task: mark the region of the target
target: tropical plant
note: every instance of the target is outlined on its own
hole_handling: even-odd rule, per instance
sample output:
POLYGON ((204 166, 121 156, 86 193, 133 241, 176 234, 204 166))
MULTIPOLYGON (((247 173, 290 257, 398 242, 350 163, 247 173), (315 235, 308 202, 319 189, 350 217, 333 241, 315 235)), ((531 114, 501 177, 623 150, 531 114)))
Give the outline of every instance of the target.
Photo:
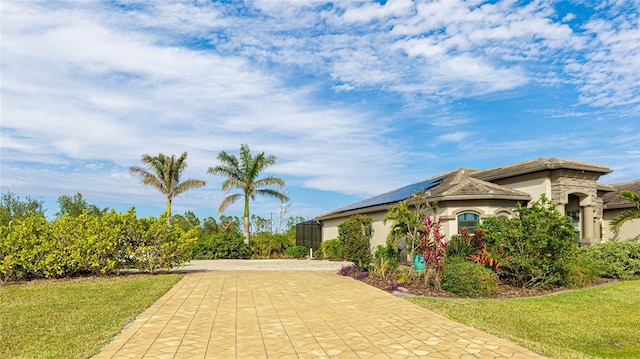
POLYGON ((631 202, 635 205, 635 208, 631 208, 624 211, 617 216, 611 221, 610 225, 610 229, 615 232, 618 232, 622 225, 628 221, 635 219, 640 219, 640 195, 635 192, 627 190, 623 190, 618 193, 616 197, 627 200, 631 202))
POLYGON ((383 223, 391 222, 391 230, 387 237, 387 244, 393 246, 397 251, 399 242, 404 238, 406 245, 406 251, 408 258, 412 258, 419 251, 421 243, 420 238, 424 229, 424 225, 427 209, 432 208, 435 204, 428 202, 424 192, 416 192, 407 200, 401 201, 390 208, 383 219, 383 223), (414 206, 410 209, 409 201, 414 206))
POLYGON ((220 175, 226 177, 222 184, 222 192, 227 193, 232 189, 238 189, 242 192, 233 194, 226 197, 219 206, 219 212, 221 213, 232 204, 241 199, 244 199, 244 217, 243 230, 245 238, 245 243, 249 243, 250 232, 249 229, 250 218, 249 211, 249 201, 254 200, 256 196, 261 195, 275 198, 281 201, 288 201, 289 197, 271 186, 282 188, 286 185, 283 180, 274 176, 267 176, 259 179, 260 174, 268 167, 275 164, 277 158, 273 155, 266 155, 262 152, 254 156, 251 153, 248 145, 243 144, 240 149, 239 158, 224 151, 220 152, 217 157, 221 164, 214 167, 209 167, 207 173, 214 175, 220 175))
POLYGON ((142 155, 142 162, 146 164, 149 170, 140 167, 134 166, 130 168, 130 173, 140 177, 142 183, 153 187, 166 196, 166 212, 167 224, 171 226, 171 204, 174 197, 190 189, 203 187, 207 184, 204 180, 190 179, 180 182, 180 176, 187 166, 186 160, 187 156, 187 152, 183 152, 177 159, 175 155, 167 156, 161 153, 156 156, 151 156, 147 154, 142 155))
POLYGON ((425 269, 424 278, 427 285, 432 282, 435 291, 439 290, 441 285, 442 273, 445 264, 444 260, 447 244, 445 240, 446 235, 442 232, 441 219, 435 215, 426 217, 423 233, 421 237, 421 250, 425 264, 425 269))
POLYGON ((469 235, 468 229, 463 228, 460 234, 453 235, 450 239, 447 244, 446 251, 446 258, 451 259, 455 257, 458 258, 465 259, 470 256, 474 254, 475 250, 471 244, 472 236, 469 235))

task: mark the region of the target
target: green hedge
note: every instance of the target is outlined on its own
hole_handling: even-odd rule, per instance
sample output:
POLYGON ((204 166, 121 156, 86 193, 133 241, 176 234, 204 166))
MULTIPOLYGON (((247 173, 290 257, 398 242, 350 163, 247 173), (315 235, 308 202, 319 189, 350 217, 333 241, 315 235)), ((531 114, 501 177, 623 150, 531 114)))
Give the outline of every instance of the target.
POLYGON ((339 238, 334 238, 334 239, 323 241, 321 245, 321 253, 323 254, 323 258, 328 259, 344 259, 345 246, 339 238))
POLYGON ((477 263, 465 261, 453 261, 444 267, 441 285, 442 289, 450 291, 462 297, 489 297, 497 293, 499 280, 495 272, 477 263))
POLYGON ((196 239, 196 230, 184 231, 177 227, 167 227, 165 218, 137 218, 134 209, 124 214, 113 211, 99 215, 84 213, 74 217, 65 215, 51 222, 47 221, 43 214, 30 214, 23 219, 13 220, 6 225, 0 227, 0 282, 33 278, 56 278, 84 274, 112 274, 124 269, 134 268, 147 272, 153 272, 159 269, 169 269, 183 263, 191 258, 190 247, 196 239))
POLYGON ((299 258, 303 258, 307 255, 308 251, 307 247, 301 246, 294 246, 286 249, 284 252, 285 257, 290 258, 294 258, 298 259, 299 258))
POLYGON ((242 234, 238 232, 220 233, 203 235, 197 240, 193 246, 193 259, 211 260, 212 259, 238 259, 250 257, 251 253, 250 247, 244 243, 244 238, 242 234))
POLYGON ((583 260, 594 265, 597 269, 601 277, 621 279, 631 279, 640 276, 640 242, 627 241, 621 242, 609 242, 580 248, 579 255, 583 260))

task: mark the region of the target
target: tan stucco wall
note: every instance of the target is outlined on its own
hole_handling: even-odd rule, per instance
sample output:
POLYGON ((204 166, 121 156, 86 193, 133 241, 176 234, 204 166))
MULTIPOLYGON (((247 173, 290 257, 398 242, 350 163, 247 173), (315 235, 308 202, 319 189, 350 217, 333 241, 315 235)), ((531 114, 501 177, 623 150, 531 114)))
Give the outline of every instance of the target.
MULTIPOLYGON (((377 212, 369 213, 365 214, 369 216, 373 219, 373 235, 371 241, 371 248, 374 249, 379 245, 386 245, 386 238, 390 230, 390 223, 383 224, 384 217, 387 212, 385 211, 379 211, 377 212)), ((322 235, 322 240, 325 241, 338 237, 338 225, 347 220, 349 216, 334 218, 333 219, 323 220, 322 235)))
MULTIPOLYGON (((471 211, 480 214, 481 219, 495 216, 502 211, 511 214, 515 206, 515 202, 502 200, 477 200, 473 201, 458 201, 444 202, 439 204, 437 210, 437 214, 441 219, 443 232, 449 237, 453 234, 457 234, 457 215, 463 212, 471 211)), ((379 211, 366 214, 373 218, 373 228, 374 232, 371 241, 371 248, 374 249, 379 245, 385 245, 387 236, 390 230, 390 223, 383 224, 384 217, 388 211, 379 211)), ((322 237, 323 241, 329 240, 338 237, 338 225, 348 219, 348 215, 344 217, 323 220, 323 226, 322 237)), ((433 214, 432 210, 429 210, 428 214, 433 214)))
POLYGON ((603 236, 603 241, 610 241, 631 240, 640 241, 640 219, 635 219, 627 222, 622 226, 617 234, 612 232, 609 228, 611 220, 624 210, 622 209, 610 209, 604 211, 604 216, 602 224, 603 236))
POLYGON ((514 179, 495 181, 495 183, 502 185, 505 187, 525 192, 531 195, 533 201, 538 201, 543 193, 549 198, 551 198, 551 179, 548 177, 540 177, 540 174, 535 174, 536 176, 529 175, 527 176, 521 176, 514 179))

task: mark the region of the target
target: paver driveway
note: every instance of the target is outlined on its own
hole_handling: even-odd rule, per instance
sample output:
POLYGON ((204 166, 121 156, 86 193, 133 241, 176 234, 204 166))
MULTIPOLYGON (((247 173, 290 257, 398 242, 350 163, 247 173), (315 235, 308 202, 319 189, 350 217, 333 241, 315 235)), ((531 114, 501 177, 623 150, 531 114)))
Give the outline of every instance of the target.
POLYGON ((339 276, 329 271, 208 271, 188 274, 173 288, 141 315, 95 358, 115 358, 375 358, 544 358, 539 355, 511 342, 454 322, 445 317, 350 278, 339 276))

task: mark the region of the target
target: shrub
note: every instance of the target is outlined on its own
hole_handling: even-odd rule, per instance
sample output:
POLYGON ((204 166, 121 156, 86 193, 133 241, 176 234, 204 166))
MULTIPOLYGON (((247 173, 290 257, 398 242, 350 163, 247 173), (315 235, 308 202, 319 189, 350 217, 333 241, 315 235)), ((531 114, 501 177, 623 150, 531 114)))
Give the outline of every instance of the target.
POLYGON ((495 272, 477 263, 465 261, 454 261, 446 266, 443 271, 443 276, 441 284, 442 288, 463 297, 488 297, 496 294, 499 282, 498 278, 495 272))
POLYGON ((350 264, 352 265, 343 266, 337 273, 340 275, 344 276, 348 276, 356 279, 359 280, 366 278, 369 276, 369 272, 365 271, 363 271, 356 266, 355 264, 350 264))
POLYGON ((166 214, 158 218, 152 217, 146 218, 142 218, 132 221, 127 221, 125 225, 128 246, 126 255, 130 265, 145 272, 153 273, 159 269, 169 269, 183 264, 192 257, 191 249, 197 240, 197 229, 193 229, 188 231, 184 231, 177 226, 167 226, 166 221, 166 214))
POLYGON ((581 288, 593 282, 599 275, 599 270, 596 263, 581 256, 576 256, 568 265, 564 285, 573 288, 581 288))
POLYGON ((640 242, 626 241, 621 242, 608 242, 586 247, 582 247, 579 252, 579 256, 585 261, 594 265, 597 269, 600 276, 604 277, 620 279, 631 279, 640 275, 640 242))
POLYGON ((23 219, 15 219, 8 222, 7 226, 0 226, 0 281, 4 282, 44 276, 42 269, 42 260, 49 251, 51 246, 48 240, 49 225, 42 213, 35 214, 32 212, 28 212, 23 219))
POLYGON ((204 234, 196 241, 192 248, 194 259, 237 259, 250 257, 251 251, 250 246, 244 243, 244 238, 240 232, 220 232, 213 234, 204 234))
POLYGON ((369 270, 372 276, 378 276, 386 279, 390 273, 394 272, 398 268, 399 253, 394 249, 392 245, 385 246, 379 245, 373 255, 372 265, 369 270))
POLYGON ((464 259, 470 256, 476 252, 471 244, 471 235, 470 237, 467 228, 463 228, 461 234, 457 235, 453 235, 448 242, 446 248, 445 254, 447 258, 451 258, 456 257, 464 259))
POLYGON ((370 239, 373 233, 372 225, 373 221, 372 218, 366 215, 359 214, 350 217, 347 221, 344 222, 344 236, 345 252, 344 252, 346 259, 352 262, 361 270, 366 270, 371 262, 371 258, 370 239))
POLYGON ((335 238, 333 239, 322 242, 321 247, 321 251, 324 258, 329 259, 344 259, 345 246, 339 238, 335 238))
POLYGON ((518 217, 513 219, 499 218, 487 218, 482 222, 481 227, 485 234, 484 238, 487 246, 486 258, 499 262, 496 267, 501 269, 500 275, 513 285, 524 287, 536 287, 554 284, 563 284, 566 280, 569 264, 577 252, 577 247, 574 243, 574 233, 569 218, 559 213, 551 201, 544 194, 540 200, 530 203, 530 207, 519 206, 516 210, 518 217))
POLYGON ((286 249, 284 253, 285 257, 298 259, 299 258, 303 258, 306 256, 308 251, 306 247, 302 246, 294 246, 286 249))
POLYGON ((285 249, 291 246, 295 246, 295 237, 292 237, 286 234, 272 234, 267 232, 263 232, 252 236, 250 241, 251 249, 254 257, 262 258, 283 257, 285 249))

